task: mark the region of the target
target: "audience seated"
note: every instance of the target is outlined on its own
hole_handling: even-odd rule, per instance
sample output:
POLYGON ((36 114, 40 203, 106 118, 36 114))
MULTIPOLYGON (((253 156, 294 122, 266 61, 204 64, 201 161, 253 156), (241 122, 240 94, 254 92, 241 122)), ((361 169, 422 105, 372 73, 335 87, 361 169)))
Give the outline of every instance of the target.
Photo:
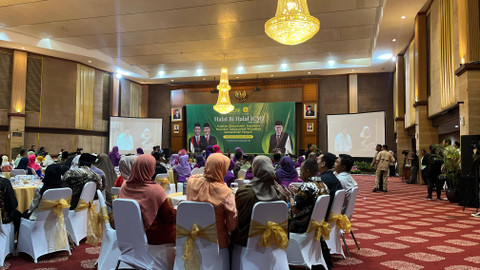
POLYGON ((21 159, 25 157, 26 158, 28 157, 27 152, 27 150, 25 149, 21 149, 18 155, 15 160, 14 165, 15 169, 17 167, 21 159))
POLYGON ((230 188, 230 184, 236 180, 235 176, 233 172, 233 171, 235 164, 232 159, 231 161, 230 159, 230 164, 226 176, 225 174, 224 180, 228 188, 229 186, 230 188))
POLYGON ((231 189, 226 186, 224 182, 224 178, 227 172, 230 162, 228 158, 222 154, 217 153, 209 156, 206 162, 204 175, 195 175, 190 178, 187 185, 187 200, 191 201, 208 202, 212 204, 215 210, 216 221, 218 242, 221 249, 228 247, 229 239, 229 232, 233 231, 237 226, 237 209, 236 209, 234 196, 231 189))
POLYGON ((343 189, 342 185, 338 179, 334 174, 332 170, 336 160, 336 157, 333 153, 325 152, 319 156, 318 163, 318 168, 320 177, 323 183, 327 185, 330 195, 330 199, 326 214, 327 218, 328 217, 333 200, 335 196, 336 191, 343 189))
POLYGON ((174 243, 176 235, 176 211, 172 208, 167 199, 167 195, 161 186, 150 180, 155 171, 155 159, 150 155, 142 155, 137 157, 132 167, 130 177, 125 182, 118 195, 119 198, 129 199, 133 199, 137 201, 140 207, 145 231, 147 236, 148 244, 153 245, 160 245, 168 243, 174 243))
POLYGON ((52 164, 46 168, 45 175, 42 181, 44 186, 38 186, 34 192, 34 196, 29 208, 22 216, 31 220, 36 220, 39 211, 38 207, 45 191, 56 188, 64 188, 69 186, 62 180, 62 170, 61 166, 56 164, 52 164))
POLYGON ((285 156, 281 158, 280 162, 280 166, 281 166, 275 173, 278 182, 283 188, 283 186, 288 187, 291 182, 298 182, 298 173, 294 166, 294 164, 292 160, 289 156, 285 156))
POLYGON ((2 177, 0 173, 0 207, 2 222, 4 224, 14 222, 15 232, 19 232, 18 231, 20 225, 21 213, 17 210, 18 202, 16 198, 15 193, 12 187, 10 180, 2 177))
POLYGON ((16 169, 21 169, 26 171, 27 175, 34 175, 36 174, 34 170, 28 167, 29 163, 29 159, 27 157, 23 157, 15 168, 16 169))
POLYGON ((51 156, 47 154, 45 157, 45 159, 42 164, 43 167, 48 167, 50 165, 54 164, 55 162, 51 156))
POLYGON ((88 153, 84 153, 79 156, 79 162, 77 170, 72 163, 72 168, 63 175, 64 180, 72 190, 71 206, 70 209, 73 210, 77 207, 78 202, 84 186, 88 182, 95 182, 97 185, 97 189, 101 189, 102 183, 101 179, 98 174, 91 170, 92 163, 95 161, 96 157, 88 153))
POLYGON ((191 170, 192 170, 191 166, 189 162, 189 156, 187 155, 183 155, 180 157, 180 161, 179 163, 174 169, 177 175, 177 178, 178 182, 186 182, 188 177, 190 177, 191 170))
POLYGON ((195 168, 200 168, 205 166, 205 161, 203 157, 203 155, 197 155, 195 156, 196 162, 196 163, 194 167, 195 168))
POLYGON ((108 156, 114 167, 118 166, 121 158, 119 153, 118 150, 119 149, 118 146, 114 146, 111 152, 109 152, 108 156))
POLYGON ((156 162, 155 165, 155 171, 152 177, 152 181, 155 181, 156 176, 159 174, 165 174, 167 173, 167 169, 161 164, 161 155, 159 152, 155 152, 154 151, 153 156, 156 162))
POLYGON ((105 177, 105 181, 103 182, 102 180, 102 189, 105 189, 106 197, 106 201, 110 206, 110 204, 112 200, 111 189, 113 186, 117 178, 117 175, 115 171, 114 167, 109 158, 107 154, 101 154, 97 156, 97 159, 95 163, 95 167, 103 171, 105 177))
POLYGON ((171 168, 175 168, 179 163, 179 155, 177 154, 172 154, 170 158, 170 159, 169 163, 171 168))
POLYGON ((238 215, 238 226, 232 233, 232 242, 242 246, 246 246, 248 237, 252 212, 255 203, 262 201, 274 201, 281 200, 285 201, 286 199, 281 186, 276 182, 275 175, 275 171, 270 159, 265 156, 257 156, 252 165, 253 178, 251 182, 244 185, 235 193, 235 203, 237 207, 238 215))
POLYGON ((304 162, 305 158, 304 156, 300 156, 297 160, 297 162, 295 164, 295 168, 299 168, 303 162, 304 162))
POLYGON ((343 188, 346 192, 346 196, 342 210, 342 213, 344 213, 350 197, 351 192, 353 188, 358 186, 356 182, 350 174, 350 172, 354 162, 353 158, 349 155, 345 154, 340 154, 336 160, 334 165, 334 169, 336 176, 340 182, 343 188))
POLYGON ((114 187, 121 187, 123 183, 129 179, 131 172, 132 167, 137 157, 138 156, 127 156, 120 159, 119 166, 120 175, 117 179, 114 184, 114 187))
POLYGON ((275 169, 276 170, 280 169, 281 165, 280 163, 281 161, 282 156, 281 153, 275 153, 272 158, 272 162, 275 169))
POLYGON ((144 150, 140 147, 139 146, 136 150, 137 153, 136 154, 137 156, 142 155, 144 154, 144 150))
POLYGON ((1 172, 11 172, 13 168, 9 161, 9 159, 6 155, 2 156, 1 172))
POLYGON ((30 168, 34 171, 35 171, 36 175, 40 177, 42 176, 41 166, 36 162, 36 156, 34 155, 29 155, 28 160, 29 161, 28 166, 30 168))

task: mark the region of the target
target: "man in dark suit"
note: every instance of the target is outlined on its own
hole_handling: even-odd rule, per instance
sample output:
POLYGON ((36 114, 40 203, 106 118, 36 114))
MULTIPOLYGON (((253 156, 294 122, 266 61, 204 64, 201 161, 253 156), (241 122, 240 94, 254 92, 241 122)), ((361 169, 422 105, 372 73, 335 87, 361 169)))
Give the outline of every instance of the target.
POLYGON ((336 159, 336 157, 333 153, 325 152, 318 158, 318 172, 319 170, 321 180, 326 184, 329 190, 330 198, 329 204, 327 210, 327 217, 330 212, 331 205, 335 196, 336 191, 343 189, 342 185, 336 176, 334 175, 332 170, 336 159))
POLYGON ((202 135, 201 137, 200 133, 201 131, 201 127, 200 123, 195 123, 194 126, 194 136, 193 136, 189 139, 190 151, 190 152, 195 153, 200 153, 201 151, 200 143, 202 135))
POLYGON ((173 116, 173 119, 177 120, 181 119, 181 116, 178 109, 175 109, 175 112, 173 116))
POLYGON ((210 135, 210 130, 211 132, 210 126, 208 123, 204 123, 203 128, 204 136, 201 136, 200 141, 200 151, 203 151, 208 145, 212 145, 212 146, 217 144, 217 140, 215 136, 210 135))
POLYGON ((315 115, 315 111, 312 110, 311 105, 308 105, 306 109, 305 117, 306 116, 310 116, 314 117, 315 115))
POLYGON ((278 148, 282 153, 283 154, 292 154, 292 152, 293 144, 291 139, 290 134, 283 132, 283 125, 281 121, 276 121, 275 124, 275 133, 271 135, 269 145, 269 153, 273 153, 274 150, 278 148))

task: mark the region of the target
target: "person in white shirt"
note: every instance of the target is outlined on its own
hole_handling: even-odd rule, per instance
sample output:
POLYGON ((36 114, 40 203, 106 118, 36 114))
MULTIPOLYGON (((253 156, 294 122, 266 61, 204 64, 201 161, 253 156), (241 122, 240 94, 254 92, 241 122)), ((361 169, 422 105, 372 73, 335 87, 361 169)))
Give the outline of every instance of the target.
POLYGON ((349 200, 353 188, 358 186, 356 182, 350 174, 350 172, 354 162, 353 158, 349 155, 345 154, 340 154, 336 161, 335 160, 334 169, 335 173, 343 188, 346 192, 346 195, 342 210, 342 213, 344 213, 349 200))

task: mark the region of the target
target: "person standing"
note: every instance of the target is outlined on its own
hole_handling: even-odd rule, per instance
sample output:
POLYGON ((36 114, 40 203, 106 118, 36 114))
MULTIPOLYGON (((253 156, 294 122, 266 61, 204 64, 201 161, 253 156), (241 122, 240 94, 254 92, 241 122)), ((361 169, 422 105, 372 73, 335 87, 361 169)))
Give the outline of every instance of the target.
POLYGON ((375 152, 376 151, 374 155, 373 159, 371 163, 371 167, 375 169, 376 169, 376 158, 378 154, 382 149, 382 145, 381 144, 377 144, 375 148, 375 152))
POLYGON ((387 145, 383 145, 382 150, 383 151, 379 152, 376 158, 376 175, 375 186, 372 192, 376 192, 379 191, 388 192, 388 176, 389 164, 390 162, 394 162, 394 159, 390 152, 388 152, 388 147, 387 145), (381 189, 379 185, 380 179, 383 179, 383 185, 381 189))
POLYGON ((388 145, 384 145, 385 148, 386 146, 386 151, 388 151, 391 155, 393 157, 393 161, 389 162, 389 175, 390 177, 394 177, 396 176, 395 163, 395 156, 393 151, 388 149, 388 145))
POLYGON ((441 157, 436 154, 436 146, 432 144, 430 147, 430 153, 426 154, 423 160, 426 160, 426 176, 428 185, 427 190, 427 195, 426 200, 432 200, 433 187, 435 186, 436 191, 438 200, 441 200, 441 193, 443 186, 443 181, 438 178, 441 173, 441 168, 442 164, 441 157))
POLYGON ((409 184, 416 184, 418 175, 419 163, 418 157, 415 150, 414 149, 411 153, 411 163, 410 176, 410 180, 406 182, 409 184))
POLYGON ((421 153, 420 166, 421 175, 423 180, 423 184, 427 184, 426 168, 427 162, 428 159, 425 158, 426 154, 427 154, 425 149, 421 149, 421 153))

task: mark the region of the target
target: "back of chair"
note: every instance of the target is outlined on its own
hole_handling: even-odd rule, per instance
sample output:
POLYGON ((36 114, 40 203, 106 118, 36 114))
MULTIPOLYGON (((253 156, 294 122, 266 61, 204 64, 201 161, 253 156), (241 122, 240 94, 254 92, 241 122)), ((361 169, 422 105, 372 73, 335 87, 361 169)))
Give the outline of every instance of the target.
POLYGON ((351 219, 353 214, 356 200, 358 195, 359 189, 358 187, 354 187, 351 192, 349 201, 345 211, 345 215, 350 219, 351 219))
POLYGON ((119 187, 112 187, 111 190, 111 194, 114 196, 118 195, 119 192, 121 188, 119 187))
POLYGON ((318 197, 312 213, 311 220, 316 220, 314 221, 320 222, 325 219, 325 221, 326 221, 328 217, 325 217, 326 212, 329 204, 330 196, 328 195, 323 195, 318 197))
MULTIPOLYGON (((59 188, 57 189, 49 189, 45 191, 42 197, 42 200, 45 200, 58 201, 62 199, 69 201, 70 197, 71 197, 72 191, 70 188, 59 188)), ((47 219, 56 222, 57 218, 52 209, 47 210, 39 212, 37 217, 36 220, 36 224, 44 223, 47 219)), ((68 217, 68 214, 69 208, 64 208, 63 211, 64 218, 68 217)))
POLYGON ((96 183, 92 182, 87 182, 84 186, 81 194, 80 199, 83 200, 88 203, 88 202, 93 201, 95 195, 96 189, 96 183))
MULTIPOLYGON (((200 229, 216 223, 214 208, 209 202, 203 202, 183 201, 178 205, 177 212, 177 234, 178 232, 178 225, 188 230, 192 229, 193 224, 197 224, 200 229)), ((200 249, 208 247, 206 246, 212 247, 212 243, 208 241, 201 238, 197 238, 197 244, 200 249)), ((176 246, 183 246, 186 240, 186 237, 180 238, 177 236, 176 246)), ((218 241, 216 247, 218 249, 218 241)))
POLYGON ((157 173, 156 178, 162 179, 163 178, 167 178, 168 180, 169 176, 168 173, 163 173, 165 174, 158 174, 157 173))
POLYGON ((237 177, 240 179, 245 179, 246 174, 246 170, 242 169, 238 171, 237 177))
MULTIPOLYGON (((253 208, 251 221, 250 226, 250 232, 252 229, 252 225, 253 221, 255 221, 266 226, 269 221, 279 224, 286 222, 288 223, 288 209, 287 204, 283 201, 275 201, 273 202, 257 202, 253 208)), ((258 240, 261 236, 255 236, 257 237, 248 238, 247 244, 247 248, 255 248, 258 244, 258 240)), ((288 224, 287 226, 287 236, 288 234, 288 224)))
MULTIPOLYGON (((345 195, 346 193, 344 189, 336 191, 335 196, 333 200, 332 205, 330 211, 331 214, 334 213, 338 215, 341 214, 342 209, 345 198, 345 195)), ((332 227, 334 224, 335 223, 331 223, 332 227)), ((328 217, 327 218, 328 220, 328 217)))
POLYGON ((202 168, 195 168, 191 171, 191 175, 195 175, 199 174, 203 175, 204 173, 204 167, 200 167, 202 168))
POLYGON ((21 169, 13 169, 11 172, 11 176, 14 177, 18 175, 25 175, 28 173, 25 170, 21 169))
MULTIPOLYGON (((99 190, 97 190, 96 193, 97 193, 100 210, 100 213, 102 213, 102 208, 106 207, 105 199, 101 191, 99 190)), ((109 222, 104 222, 104 228, 111 228, 109 222)))

